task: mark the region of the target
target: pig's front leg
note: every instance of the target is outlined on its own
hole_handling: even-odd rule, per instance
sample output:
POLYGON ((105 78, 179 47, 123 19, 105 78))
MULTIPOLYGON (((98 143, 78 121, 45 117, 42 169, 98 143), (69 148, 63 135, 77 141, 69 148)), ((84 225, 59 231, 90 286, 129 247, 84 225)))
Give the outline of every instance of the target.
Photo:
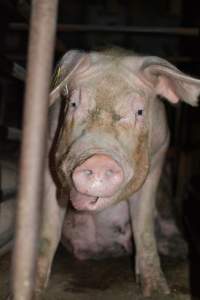
POLYGON ((52 262, 59 242, 61 237, 61 233, 64 220, 65 212, 66 208, 60 206, 57 200, 57 190, 47 166, 45 177, 45 189, 43 203, 43 218, 40 237, 39 252, 37 268, 36 285, 35 290, 36 294, 40 294, 47 285, 51 269, 52 262))
POLYGON ((165 155, 167 145, 163 145, 161 149, 157 152, 152 161, 150 171, 148 176, 141 190, 136 194, 129 200, 133 231, 135 241, 136 249, 136 260, 135 264, 136 268, 136 277, 139 281, 141 285, 144 296, 151 296, 153 292, 158 292, 166 294, 170 293, 167 283, 160 266, 160 261, 157 249, 154 230, 154 223, 155 207, 156 193, 162 169, 163 162, 165 155))

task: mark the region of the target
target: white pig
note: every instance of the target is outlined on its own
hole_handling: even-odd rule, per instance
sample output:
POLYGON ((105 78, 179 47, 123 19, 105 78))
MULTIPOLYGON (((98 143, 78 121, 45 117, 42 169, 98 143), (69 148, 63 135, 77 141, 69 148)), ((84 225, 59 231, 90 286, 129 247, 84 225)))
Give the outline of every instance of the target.
POLYGON ((200 88, 200 81, 184 74, 167 61, 158 57, 137 55, 131 52, 120 50, 112 49, 107 51, 89 53, 73 50, 66 53, 57 67, 53 82, 54 86, 50 96, 51 107, 50 118, 49 150, 46 166, 46 177, 44 203, 44 212, 38 263, 36 291, 41 291, 47 284, 55 251, 60 240, 79 259, 98 258, 110 255, 116 256, 132 252, 132 239, 134 238, 136 251, 135 264, 136 275, 140 281, 144 296, 150 296, 155 290, 168 295, 169 289, 161 268, 154 231, 155 198, 164 159, 169 142, 169 131, 166 119, 164 106, 158 95, 175 104, 182 100, 193 106, 197 105, 200 88))

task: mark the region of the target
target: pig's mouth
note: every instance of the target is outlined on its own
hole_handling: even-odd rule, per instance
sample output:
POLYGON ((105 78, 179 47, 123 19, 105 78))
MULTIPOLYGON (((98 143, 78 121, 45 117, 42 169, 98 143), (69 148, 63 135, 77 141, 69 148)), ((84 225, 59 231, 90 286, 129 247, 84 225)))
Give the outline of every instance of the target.
POLYGON ((103 209, 113 202, 114 197, 104 197, 94 196, 90 196, 83 194, 80 193, 74 188, 73 187, 70 193, 70 198, 72 205, 76 210, 81 211, 99 211, 103 209))

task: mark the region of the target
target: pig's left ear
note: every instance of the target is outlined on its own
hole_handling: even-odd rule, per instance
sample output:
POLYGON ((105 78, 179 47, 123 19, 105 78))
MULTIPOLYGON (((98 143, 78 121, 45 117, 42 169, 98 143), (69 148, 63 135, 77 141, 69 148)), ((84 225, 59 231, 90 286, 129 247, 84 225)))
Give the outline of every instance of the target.
POLYGON ((58 64, 54 72, 51 84, 51 91, 49 99, 49 105, 51 106, 56 100, 60 98, 61 91, 64 86, 67 90, 67 84, 70 77, 77 72, 81 73, 83 71, 88 68, 89 64, 89 61, 87 53, 77 50, 70 50, 63 56, 61 60, 58 64))
POLYGON ((172 103, 176 103, 180 100, 182 100, 193 106, 197 106, 199 98, 200 92, 200 80, 191 77, 183 73, 174 66, 167 61, 158 57, 146 57, 143 62, 141 69, 141 78, 154 88, 157 95, 159 95, 167 99, 172 103))

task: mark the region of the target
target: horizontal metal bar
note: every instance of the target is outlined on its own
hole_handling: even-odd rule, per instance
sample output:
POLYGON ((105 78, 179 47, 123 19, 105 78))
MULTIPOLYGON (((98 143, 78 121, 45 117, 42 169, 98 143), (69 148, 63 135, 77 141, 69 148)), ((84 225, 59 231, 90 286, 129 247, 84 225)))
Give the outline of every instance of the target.
MULTIPOLYGON (((162 57, 172 62, 177 63, 200 63, 200 57, 196 57, 186 56, 179 55, 181 56, 166 56, 162 57)), ((8 52, 7 57, 7 58, 11 60, 18 61, 16 60, 22 61, 26 60, 26 55, 21 55, 9 54, 8 52)))
MULTIPOLYGON (((147 26, 109 26, 95 25, 73 24, 58 24, 57 29, 58 32, 83 32, 87 33, 88 32, 111 33, 119 33, 136 34, 145 35, 143 34, 162 35, 166 35, 185 36, 189 36, 198 37, 200 34, 200 29, 196 27, 191 28, 189 27, 169 27, 147 26)), ((28 25, 24 23, 10 23, 9 25, 9 29, 12 30, 21 31, 25 31, 28 29, 28 25)))
MULTIPOLYGON (((29 1, 23 0, 15 0, 15 2, 18 2, 14 5, 14 9, 18 12, 20 16, 24 18, 24 20, 28 22, 29 23, 30 16, 31 12, 31 5, 27 2, 29 1)), ((56 44, 55 46, 57 51, 62 52, 66 52, 66 48, 64 43, 58 37, 56 40, 56 44)), ((13 0, 12 1, 13 3, 13 0)))

